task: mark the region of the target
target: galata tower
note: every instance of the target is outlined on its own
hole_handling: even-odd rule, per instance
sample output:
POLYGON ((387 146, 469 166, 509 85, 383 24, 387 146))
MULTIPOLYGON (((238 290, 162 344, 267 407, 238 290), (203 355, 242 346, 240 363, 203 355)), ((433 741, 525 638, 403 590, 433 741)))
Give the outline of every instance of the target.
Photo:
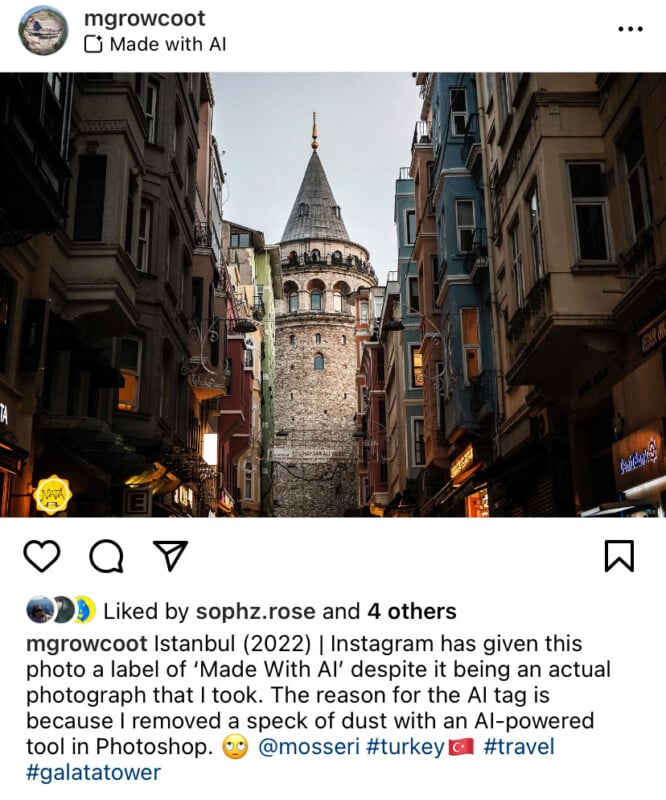
POLYGON ((284 297, 276 303, 276 361, 274 441, 270 458, 275 517, 318 517, 339 516, 357 505, 357 474, 358 442, 354 439, 355 417, 359 404, 356 376, 362 342, 368 338, 369 307, 368 289, 377 283, 367 250, 350 238, 318 154, 316 119, 313 115, 312 153, 280 243, 284 297))

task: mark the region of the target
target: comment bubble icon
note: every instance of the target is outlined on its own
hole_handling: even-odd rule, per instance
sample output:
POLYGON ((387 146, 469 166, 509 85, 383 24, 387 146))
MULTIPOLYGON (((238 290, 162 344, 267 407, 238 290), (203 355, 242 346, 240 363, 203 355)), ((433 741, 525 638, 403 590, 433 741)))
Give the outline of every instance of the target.
POLYGON ((89 554, 89 560, 94 569, 102 573, 124 572, 122 564, 124 556, 122 549, 118 543, 113 540, 108 539, 104 539, 96 542, 91 548, 89 554))

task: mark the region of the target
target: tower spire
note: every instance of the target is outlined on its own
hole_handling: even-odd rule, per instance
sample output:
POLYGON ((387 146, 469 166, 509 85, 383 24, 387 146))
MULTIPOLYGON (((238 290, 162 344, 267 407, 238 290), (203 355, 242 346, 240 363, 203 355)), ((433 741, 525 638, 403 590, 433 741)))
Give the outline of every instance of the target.
POLYGON ((316 112, 313 112, 313 119, 312 138, 312 142, 311 146, 314 152, 319 147, 317 140, 318 137, 316 121, 316 112))

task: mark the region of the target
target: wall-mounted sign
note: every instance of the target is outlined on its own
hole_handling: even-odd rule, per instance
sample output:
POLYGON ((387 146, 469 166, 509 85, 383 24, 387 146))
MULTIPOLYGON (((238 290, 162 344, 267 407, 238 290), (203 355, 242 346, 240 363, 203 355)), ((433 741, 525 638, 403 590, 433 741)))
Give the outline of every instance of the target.
POLYGON ((452 463, 450 469, 450 477, 456 486, 457 484, 456 479, 468 470, 472 465, 474 461, 474 452, 473 447, 470 443, 452 463))
POLYGON ((0 403, 0 424, 9 425, 9 418, 8 407, 5 403, 0 403))
POLYGON ((666 343, 666 312, 659 317, 639 332, 642 355, 647 355, 662 345, 666 343))
POLYGON ((37 487, 33 493, 33 498, 35 499, 37 510, 47 513, 49 516, 66 510, 67 506, 73 495, 69 487, 69 481, 54 474, 48 478, 40 480, 37 487))
POLYGON ((612 450, 615 474, 616 487, 619 492, 660 477, 666 474, 666 462, 664 458, 663 423, 659 422, 635 432, 613 443, 612 450))

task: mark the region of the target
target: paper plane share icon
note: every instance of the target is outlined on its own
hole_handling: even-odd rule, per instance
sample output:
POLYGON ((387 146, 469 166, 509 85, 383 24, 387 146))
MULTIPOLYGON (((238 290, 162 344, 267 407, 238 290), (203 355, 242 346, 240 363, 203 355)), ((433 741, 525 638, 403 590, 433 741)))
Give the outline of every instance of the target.
POLYGON ((164 555, 168 571, 172 572, 189 543, 188 541, 153 541, 153 543, 157 548, 164 555))

